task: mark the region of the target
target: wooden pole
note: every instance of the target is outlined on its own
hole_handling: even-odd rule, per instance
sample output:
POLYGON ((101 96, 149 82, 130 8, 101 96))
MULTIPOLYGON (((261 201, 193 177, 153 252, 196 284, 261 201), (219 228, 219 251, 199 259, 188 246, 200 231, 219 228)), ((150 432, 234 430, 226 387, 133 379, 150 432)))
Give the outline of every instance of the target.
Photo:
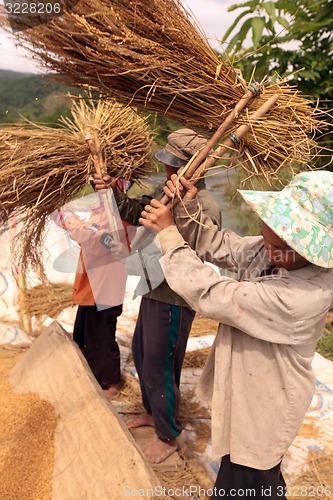
POLYGON ((261 93, 261 88, 255 84, 252 84, 216 131, 213 136, 209 139, 207 143, 190 162, 189 166, 183 175, 186 179, 190 179, 199 166, 205 161, 211 152, 212 148, 216 146, 222 139, 225 133, 230 127, 239 114, 247 105, 252 99, 261 93))
MULTIPOLYGON (((217 161, 223 157, 225 153, 231 149, 235 149, 239 142, 251 128, 253 122, 263 117, 276 103, 279 98, 279 94, 275 94, 269 99, 249 117, 250 123, 239 126, 236 130, 235 133, 228 137, 210 156, 206 157, 202 163, 196 167, 195 171, 191 170, 192 176, 190 177, 184 175, 183 173, 179 174, 179 177, 184 176, 190 180, 192 180, 194 184, 201 178, 205 171, 215 165, 217 161)), ((146 228, 142 228, 132 240, 131 247, 132 252, 136 250, 140 242, 147 232, 146 228)), ((172 199, 165 195, 159 200, 167 206, 171 207, 180 201, 179 196, 172 199)), ((233 121, 230 117, 229 125, 233 121)), ((228 120, 230 115, 225 119, 228 120)), ((223 123, 220 128, 222 128, 223 123)), ((190 165, 192 165, 190 160, 190 165)), ((184 168, 186 171, 186 166, 184 168)))
POLYGON ((20 272, 18 276, 19 294, 19 309, 22 322, 24 331, 29 334, 33 333, 32 332, 31 316, 28 310, 26 298, 26 289, 27 291, 26 277, 24 273, 20 272))
MULTIPOLYGON (((235 149, 239 143, 239 142, 247 133, 251 129, 252 123, 263 117, 276 103, 279 98, 279 94, 275 94, 269 99, 255 112, 251 115, 249 124, 245 124, 240 126, 236 129, 235 133, 228 137, 214 152, 211 156, 208 156, 206 160, 200 165, 196 169, 190 177, 185 176, 194 183, 197 183, 207 170, 216 164, 216 162, 220 159, 231 149, 235 149)), ((171 200, 165 194, 161 200, 161 202, 169 206, 171 200)), ((177 198, 173 198, 172 203, 173 204, 177 203, 177 198)), ((181 173, 178 177, 182 177, 181 173)))
POLYGON ((91 156, 93 160, 95 170, 98 176, 102 176, 103 174, 104 169, 104 165, 102 157, 99 149, 98 142, 96 134, 94 134, 94 138, 91 134, 87 134, 85 137, 86 142, 90 151, 91 156))
MULTIPOLYGON (((88 134, 85 137, 86 142, 90 151, 91 156, 93 160, 96 173, 99 177, 103 176, 105 170, 105 166, 103 160, 100 150, 97 135, 95 132, 94 135, 88 134)), ((98 195, 100 199, 106 212, 107 217, 109 225, 112 235, 115 240, 120 241, 117 223, 112 208, 112 201, 109 190, 98 192, 98 195)))

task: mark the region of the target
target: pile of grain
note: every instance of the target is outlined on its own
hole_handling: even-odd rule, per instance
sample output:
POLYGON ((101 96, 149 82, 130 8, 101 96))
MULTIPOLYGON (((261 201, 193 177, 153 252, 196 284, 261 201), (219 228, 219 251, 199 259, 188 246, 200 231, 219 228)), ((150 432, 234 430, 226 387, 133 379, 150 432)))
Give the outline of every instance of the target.
POLYGON ((36 393, 16 393, 12 390, 8 380, 8 374, 11 368, 18 362, 24 351, 19 349, 0 347, 0 478, 0 498, 4 500, 14 499, 27 500, 44 500, 51 499, 52 493, 52 476, 54 464, 54 434, 56 426, 56 415, 53 407, 47 400, 41 400, 36 393))

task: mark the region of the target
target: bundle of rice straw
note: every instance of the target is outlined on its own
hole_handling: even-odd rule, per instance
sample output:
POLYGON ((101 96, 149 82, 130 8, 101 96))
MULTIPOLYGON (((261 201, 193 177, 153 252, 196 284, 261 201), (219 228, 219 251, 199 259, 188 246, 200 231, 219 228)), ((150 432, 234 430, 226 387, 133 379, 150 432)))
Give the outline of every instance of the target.
POLYGON ((27 122, 0 129, 0 225, 13 220, 22 228, 16 238, 14 256, 22 271, 27 271, 31 267, 42 272, 43 230, 47 216, 77 195, 86 184, 90 176, 94 171, 94 164, 86 139, 88 135, 96 140, 107 173, 116 178, 124 177, 134 179, 144 176, 150 169, 149 158, 153 135, 146 120, 142 118, 132 109, 110 100, 95 102, 91 99, 74 101, 72 108, 72 118, 61 118, 58 129, 27 122))
POLYGON ((61 283, 42 282, 42 283, 26 290, 25 293, 25 303, 30 316, 40 316, 47 315, 52 318, 56 317, 62 310, 72 305, 73 305, 72 294, 73 296, 73 284, 61 283))
MULTIPOLYGON (((72 8, 66 6, 67 2, 60 0, 62 12, 60 17, 30 29, 24 16, 17 21, 21 24, 22 31, 16 35, 16 42, 30 51, 34 58, 59 75, 62 81, 78 87, 89 85, 105 95, 115 97, 120 101, 137 106, 142 106, 206 131, 215 130, 245 93, 248 86, 240 72, 227 62, 212 49, 194 17, 182 5, 180 0, 82 0, 72 8)), ((296 164, 307 163, 319 154, 314 136, 324 124, 322 113, 307 99, 301 96, 298 91, 277 77, 275 82, 265 83, 263 93, 253 99, 250 105, 238 115, 228 134, 244 123, 248 123, 248 111, 255 111, 274 94, 280 94, 279 102, 265 117, 252 125, 252 129, 241 142, 238 155, 244 169, 251 175, 276 178, 276 173, 282 165, 292 169, 296 164)), ((2 25, 7 24, 3 16, 2 25)))
POLYGON ((207 359, 208 354, 210 350, 210 347, 205 347, 207 348, 202 348, 191 351, 187 351, 184 360, 183 368, 203 368, 207 359))

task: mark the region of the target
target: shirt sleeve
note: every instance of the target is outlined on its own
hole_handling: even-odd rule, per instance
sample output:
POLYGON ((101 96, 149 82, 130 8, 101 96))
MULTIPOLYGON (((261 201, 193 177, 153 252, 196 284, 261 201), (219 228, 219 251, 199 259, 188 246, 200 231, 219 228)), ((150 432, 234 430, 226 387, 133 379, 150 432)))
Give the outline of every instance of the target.
POLYGON ((239 262, 243 260, 244 247, 247 244, 248 238, 243 238, 232 231, 227 229, 219 229, 218 222, 204 211, 202 205, 195 200, 182 202, 177 205, 174 212, 176 225, 181 234, 190 247, 194 249, 203 261, 209 262, 217 266, 234 272, 238 272, 239 262))
POLYGON ((131 189, 125 194, 118 189, 114 193, 119 212, 121 219, 132 225, 138 225, 138 221, 141 216, 141 213, 144 209, 145 205, 150 204, 151 200, 161 194, 162 188, 161 186, 147 186, 143 185, 140 189, 135 190, 136 185, 133 185, 131 189))
POLYGON ((97 257, 109 254, 112 247, 112 241, 113 237, 122 242, 127 247, 126 235, 124 229, 117 229, 117 236, 113 235, 111 231, 104 229, 97 224, 91 223, 91 220, 85 223, 74 215, 67 218, 64 225, 64 229, 68 231, 70 238, 79 244, 85 252, 97 257))
POLYGON ((235 336, 238 329, 250 336, 270 342, 293 345, 302 345, 314 340, 308 338, 309 332, 320 331, 324 316, 323 307, 317 307, 320 302, 318 299, 315 308, 310 301, 316 301, 314 290, 306 290, 302 280, 291 286, 289 278, 273 277, 251 281, 238 281, 232 278, 220 275, 215 269, 204 263, 188 245, 180 234, 175 226, 170 226, 159 233, 160 244, 164 255, 163 259, 166 279, 171 288, 186 300, 189 305, 200 314, 234 328, 235 336), (302 302, 298 299, 302 295, 302 302))

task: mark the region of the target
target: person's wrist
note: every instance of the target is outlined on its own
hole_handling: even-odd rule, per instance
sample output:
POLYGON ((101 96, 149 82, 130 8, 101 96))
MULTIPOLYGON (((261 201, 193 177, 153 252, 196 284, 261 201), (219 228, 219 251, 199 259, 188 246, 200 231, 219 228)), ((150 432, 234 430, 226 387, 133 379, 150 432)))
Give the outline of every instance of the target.
POLYGON ((169 224, 162 225, 164 226, 162 227, 157 231, 159 232, 163 231, 165 229, 169 228, 176 225, 175 224, 174 222, 170 222, 169 224))

